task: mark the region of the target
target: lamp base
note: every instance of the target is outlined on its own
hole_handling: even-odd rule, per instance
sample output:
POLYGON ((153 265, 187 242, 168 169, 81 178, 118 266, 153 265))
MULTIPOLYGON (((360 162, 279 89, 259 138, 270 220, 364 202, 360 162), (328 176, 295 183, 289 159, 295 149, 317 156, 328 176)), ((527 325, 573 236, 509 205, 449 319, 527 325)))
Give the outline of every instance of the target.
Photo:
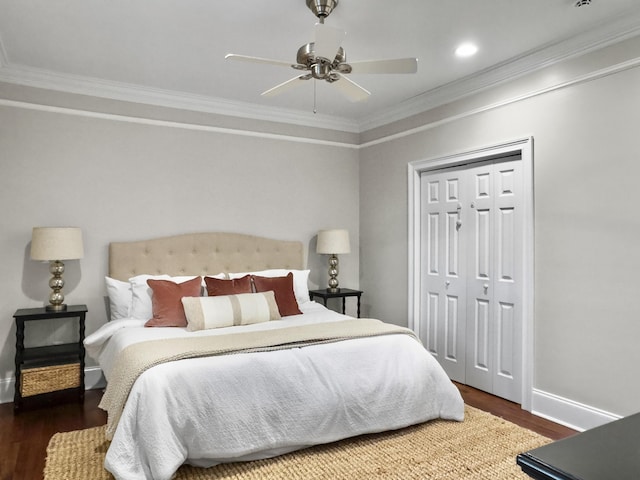
POLYGON ((50 263, 50 273, 53 275, 49 281, 49 286, 52 290, 49 297, 49 303, 46 307, 46 311, 65 311, 67 307, 64 303, 64 295, 61 290, 64 286, 64 280, 62 276, 65 270, 63 262, 57 260, 50 263))
POLYGON ((329 261, 329 271, 328 269, 329 277, 328 286, 327 290, 332 293, 339 291, 338 285, 339 285, 338 277, 339 267, 339 262, 338 258, 336 254, 331 254, 329 261))

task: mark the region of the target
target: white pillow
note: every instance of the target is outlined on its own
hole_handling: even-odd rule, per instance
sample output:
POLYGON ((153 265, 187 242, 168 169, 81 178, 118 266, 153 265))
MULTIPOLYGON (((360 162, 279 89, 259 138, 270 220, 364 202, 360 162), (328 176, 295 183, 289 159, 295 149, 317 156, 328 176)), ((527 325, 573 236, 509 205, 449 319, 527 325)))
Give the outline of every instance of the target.
MULTIPOLYGON (((171 280, 172 278, 168 275, 154 275, 143 274, 128 279, 132 289, 132 305, 130 313, 130 317, 135 319, 148 320, 153 317, 152 306, 152 291, 147 283, 147 279, 162 280, 171 280)), ((188 276, 187 280, 193 278, 188 276)))
POLYGON ((247 325, 281 319, 273 291, 258 293, 250 293, 205 297, 185 297, 181 299, 187 320, 187 329, 191 331, 227 327, 237 325, 247 325))
POLYGON ((130 315, 132 304, 132 290, 130 282, 122 281, 106 276, 105 281, 109 301, 110 317, 111 321, 130 317, 130 315))
MULTIPOLYGON (((130 314, 131 318, 147 320, 153 317, 152 306, 152 291, 147 282, 148 279, 161 280, 169 280, 175 283, 181 283, 192 279, 197 275, 184 276, 154 275, 142 274, 128 279, 132 289, 132 304, 130 314)), ((226 279, 224 272, 216 275, 208 275, 216 278, 226 279)), ((202 283, 202 287, 206 292, 206 286, 203 278, 202 283)))
POLYGON ((299 270, 277 269, 271 269, 262 271, 237 273, 229 273, 229 278, 232 279, 239 278, 248 274, 253 275, 267 277, 280 277, 288 275, 289 271, 293 273, 293 284, 294 292, 298 306, 309 301, 310 301, 308 285, 308 278, 311 270, 299 270))

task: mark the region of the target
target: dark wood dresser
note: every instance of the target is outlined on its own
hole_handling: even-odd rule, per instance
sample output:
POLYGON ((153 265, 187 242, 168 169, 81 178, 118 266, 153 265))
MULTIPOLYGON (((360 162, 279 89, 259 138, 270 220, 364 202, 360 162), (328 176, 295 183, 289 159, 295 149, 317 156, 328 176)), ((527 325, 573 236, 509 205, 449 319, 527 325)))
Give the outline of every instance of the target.
POLYGON ((517 462, 525 473, 538 480, 640 480, 640 413, 638 413, 570 437, 518 455, 517 462))

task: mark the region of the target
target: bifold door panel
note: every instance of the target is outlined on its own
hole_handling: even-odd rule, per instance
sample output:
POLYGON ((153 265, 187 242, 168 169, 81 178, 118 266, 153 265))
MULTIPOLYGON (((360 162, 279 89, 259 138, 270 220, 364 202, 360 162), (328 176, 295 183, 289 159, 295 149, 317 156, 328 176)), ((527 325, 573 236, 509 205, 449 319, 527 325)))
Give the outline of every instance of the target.
POLYGON ((421 177, 421 324, 420 328, 425 346, 438 360, 452 379, 515 401, 520 401, 522 321, 522 246, 523 242, 521 161, 510 160, 424 173, 421 177))

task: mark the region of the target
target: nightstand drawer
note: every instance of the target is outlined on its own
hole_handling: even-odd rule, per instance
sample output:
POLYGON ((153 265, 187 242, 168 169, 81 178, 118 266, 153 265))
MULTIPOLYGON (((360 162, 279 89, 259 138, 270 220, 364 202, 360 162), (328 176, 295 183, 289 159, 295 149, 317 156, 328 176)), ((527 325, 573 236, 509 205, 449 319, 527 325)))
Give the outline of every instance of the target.
POLYGON ((27 397, 72 388, 77 388, 81 386, 81 372, 80 363, 72 363, 74 364, 56 365, 34 368, 23 369, 21 372, 21 397, 27 397))

